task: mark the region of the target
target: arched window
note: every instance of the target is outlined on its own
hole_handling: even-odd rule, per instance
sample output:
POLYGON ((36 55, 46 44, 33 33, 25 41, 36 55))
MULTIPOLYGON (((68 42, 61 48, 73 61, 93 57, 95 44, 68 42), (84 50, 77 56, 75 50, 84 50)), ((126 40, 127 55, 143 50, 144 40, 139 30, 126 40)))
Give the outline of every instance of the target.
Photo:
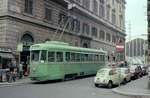
POLYGON ((21 37, 21 41, 24 42, 28 42, 33 43, 34 41, 33 37, 29 34, 25 34, 21 37))

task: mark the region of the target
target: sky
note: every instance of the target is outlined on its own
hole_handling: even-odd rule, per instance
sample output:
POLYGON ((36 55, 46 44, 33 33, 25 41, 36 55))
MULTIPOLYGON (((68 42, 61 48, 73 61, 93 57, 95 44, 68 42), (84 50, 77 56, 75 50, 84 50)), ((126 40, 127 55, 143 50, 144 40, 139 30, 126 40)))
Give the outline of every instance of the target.
POLYGON ((126 12, 125 16, 126 14, 125 18, 126 24, 126 28, 127 40, 129 37, 129 22, 131 25, 131 37, 136 36, 134 35, 147 34, 147 15, 146 17, 147 13, 147 0, 126 0, 127 4, 126 5, 126 12))

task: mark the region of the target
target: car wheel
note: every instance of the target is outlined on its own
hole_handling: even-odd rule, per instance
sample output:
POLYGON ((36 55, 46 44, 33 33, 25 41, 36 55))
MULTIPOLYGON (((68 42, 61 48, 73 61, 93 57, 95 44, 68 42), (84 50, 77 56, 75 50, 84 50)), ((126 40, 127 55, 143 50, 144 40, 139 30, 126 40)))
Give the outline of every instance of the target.
POLYGON ((111 89, 113 85, 112 81, 109 81, 107 85, 108 86, 106 87, 111 89))
POLYGON ((95 87, 98 87, 99 85, 100 84, 95 84, 95 87))

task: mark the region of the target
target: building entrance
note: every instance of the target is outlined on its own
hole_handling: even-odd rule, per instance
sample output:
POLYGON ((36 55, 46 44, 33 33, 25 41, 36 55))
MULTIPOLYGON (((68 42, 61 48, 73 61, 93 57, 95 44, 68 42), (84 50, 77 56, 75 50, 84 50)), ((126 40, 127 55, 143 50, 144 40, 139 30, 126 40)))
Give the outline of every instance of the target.
POLYGON ((23 44, 23 50, 20 54, 20 63, 23 63, 23 68, 25 76, 27 71, 28 71, 30 58, 30 53, 29 49, 30 47, 34 42, 33 38, 29 33, 28 31, 27 33, 22 36, 21 41, 23 44))
POLYGON ((23 50, 20 54, 20 62, 23 63, 23 67, 24 73, 25 75, 25 71, 26 73, 29 66, 29 64, 30 58, 29 60, 30 54, 29 48, 28 51, 23 49, 24 51, 23 50))

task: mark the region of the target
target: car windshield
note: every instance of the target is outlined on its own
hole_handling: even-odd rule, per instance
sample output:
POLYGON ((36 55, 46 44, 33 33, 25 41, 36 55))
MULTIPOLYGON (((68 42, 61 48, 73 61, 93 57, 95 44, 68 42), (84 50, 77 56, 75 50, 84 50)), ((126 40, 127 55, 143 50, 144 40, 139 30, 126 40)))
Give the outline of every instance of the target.
POLYGON ((99 74, 104 75, 108 72, 108 70, 102 69, 98 71, 99 74))
POLYGON ((126 72, 124 71, 126 70, 122 69, 119 71, 124 74, 126 72))

